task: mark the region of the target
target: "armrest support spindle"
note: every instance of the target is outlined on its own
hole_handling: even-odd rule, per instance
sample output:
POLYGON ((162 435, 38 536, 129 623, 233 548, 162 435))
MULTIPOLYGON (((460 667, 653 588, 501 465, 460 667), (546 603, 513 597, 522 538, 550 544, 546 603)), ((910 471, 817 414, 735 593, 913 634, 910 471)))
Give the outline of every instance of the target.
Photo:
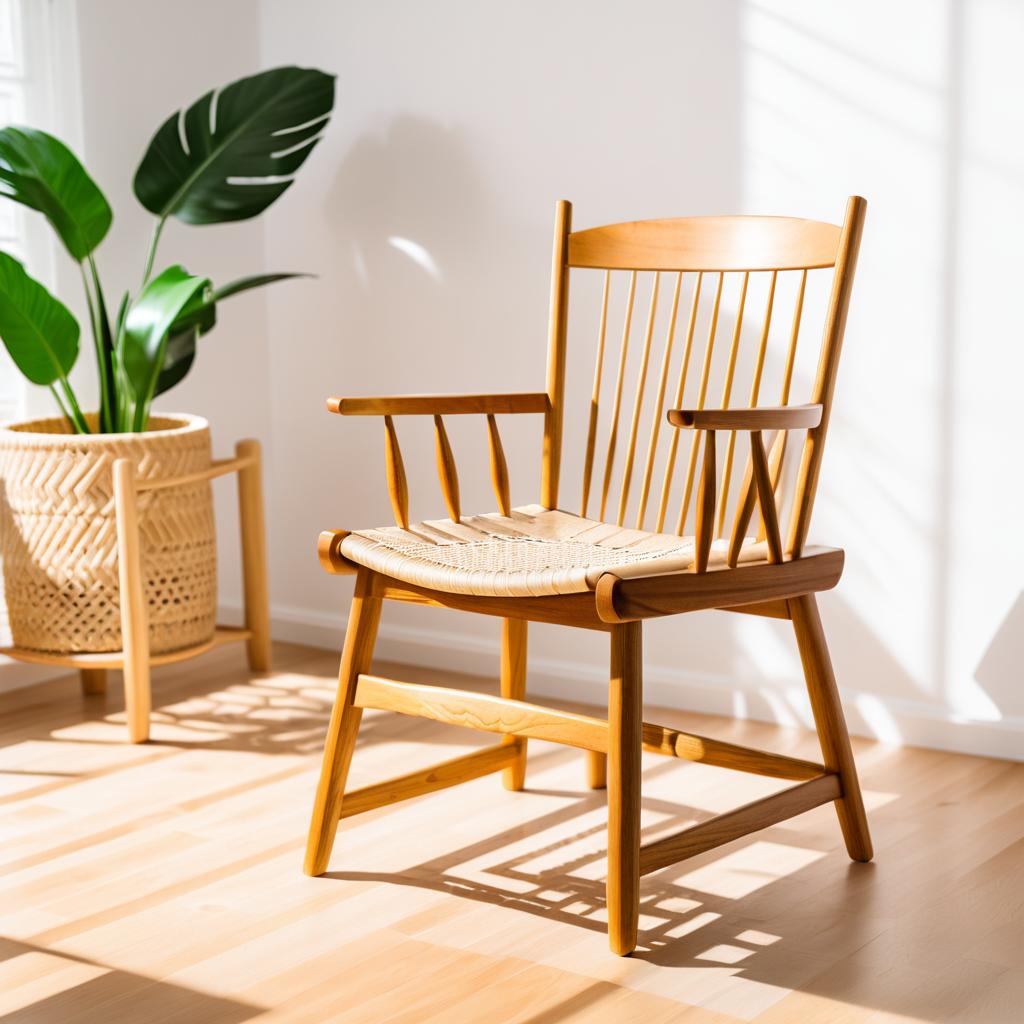
POLYGON ((385 415, 385 450, 387 483, 396 525, 406 530, 409 525, 409 507, 407 481, 400 449, 393 421, 391 415, 385 415))
POLYGON ((434 414, 437 469, 447 510, 452 521, 456 522, 460 521, 460 500, 457 468, 442 417, 434 414))

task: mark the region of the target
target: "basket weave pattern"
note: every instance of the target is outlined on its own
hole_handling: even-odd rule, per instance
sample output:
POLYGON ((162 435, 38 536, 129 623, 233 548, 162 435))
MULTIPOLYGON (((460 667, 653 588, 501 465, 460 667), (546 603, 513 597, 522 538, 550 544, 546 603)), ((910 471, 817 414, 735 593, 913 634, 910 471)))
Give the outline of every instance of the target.
MULTIPOLYGON (((16 646, 56 652, 105 652, 121 650, 117 540, 112 474, 114 459, 131 458, 139 480, 171 477, 204 470, 212 461, 209 425, 197 416, 152 416, 146 434, 72 435, 63 419, 31 420, 0 429, 0 549, 3 559, 3 587, 11 639, 16 646)), ((213 635, 216 609, 216 544, 210 483, 206 482, 138 494, 140 537, 152 652, 159 653, 201 643, 213 635)))

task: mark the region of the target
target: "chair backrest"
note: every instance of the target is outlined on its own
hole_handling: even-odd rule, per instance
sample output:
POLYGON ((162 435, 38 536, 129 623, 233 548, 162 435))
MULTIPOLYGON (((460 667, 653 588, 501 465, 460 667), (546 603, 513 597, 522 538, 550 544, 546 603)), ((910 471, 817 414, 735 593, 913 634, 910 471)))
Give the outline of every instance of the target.
MULTIPOLYGON (((599 273, 603 276, 596 332, 596 360, 588 410, 584 414, 586 437, 579 507, 581 514, 626 526, 684 534, 693 496, 699 433, 680 430, 664 422, 669 407, 715 408, 790 404, 798 341, 808 328, 805 301, 810 277, 830 277, 815 379, 809 393, 798 401, 822 404, 821 424, 807 431, 791 493, 789 526, 785 533, 785 553, 798 558, 805 544, 821 463, 866 205, 860 197, 850 197, 843 226, 785 217, 696 217, 622 223, 572 232, 570 203, 559 201, 556 212, 550 313, 547 388, 549 408, 545 425, 541 501, 546 507, 558 507, 564 427, 567 415, 566 382, 570 275, 599 273), (778 381, 768 390, 765 368, 770 336, 785 350, 778 381), (609 296, 619 285, 625 297, 622 327, 609 323, 609 296), (649 292, 646 316, 634 315, 638 294, 649 292), (732 323, 723 314, 723 295, 729 295, 732 323), (712 386, 712 365, 718 366, 720 379, 712 386), (750 371, 739 381, 740 364, 750 371), (748 301, 756 294, 760 310, 748 301)), ((719 475, 716 536, 722 536, 737 450, 735 433, 730 433, 719 475)), ((771 446, 772 489, 780 490, 788 433, 780 430, 771 446)))

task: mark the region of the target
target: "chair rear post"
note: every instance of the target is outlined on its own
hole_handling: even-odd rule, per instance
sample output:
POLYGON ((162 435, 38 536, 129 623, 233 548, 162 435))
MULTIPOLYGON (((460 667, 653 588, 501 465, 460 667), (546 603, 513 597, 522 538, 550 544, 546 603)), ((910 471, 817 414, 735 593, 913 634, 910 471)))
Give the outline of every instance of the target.
POLYGON ((548 508, 557 508, 563 428, 569 276, 568 253, 572 210, 570 201, 560 200, 556 206, 550 301, 547 382, 548 407, 545 418, 541 488, 541 504, 548 508))
POLYGON ((867 204, 863 198, 853 195, 848 201, 836 258, 832 290, 830 296, 816 378, 811 402, 822 404, 821 424, 808 431, 801 458, 786 549, 788 556, 798 558, 802 552, 808 532, 820 471, 842 345, 848 313, 867 204))

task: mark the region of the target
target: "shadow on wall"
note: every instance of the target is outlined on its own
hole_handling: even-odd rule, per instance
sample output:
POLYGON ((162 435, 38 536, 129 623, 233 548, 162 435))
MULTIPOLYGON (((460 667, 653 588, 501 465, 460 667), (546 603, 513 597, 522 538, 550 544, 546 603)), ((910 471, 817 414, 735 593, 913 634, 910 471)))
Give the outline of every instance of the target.
POLYGON ((1024 592, 1022 592, 1010 608, 975 670, 975 680, 1002 711, 1007 714, 1024 716, 1024 613, 1024 592))
MULTIPOLYGON (((539 250, 537 222, 551 217, 547 207, 527 224, 502 216, 507 207, 490 189, 464 132, 424 118, 398 117, 378 133, 364 135, 346 152, 327 198, 325 218, 340 254, 346 338, 339 377, 357 392, 532 390, 543 386, 548 265, 546 247, 539 250), (493 256, 495 274, 480 272, 493 256)), ((829 454, 814 532, 826 542, 850 544, 846 587, 822 601, 840 680, 856 697, 863 731, 891 741, 904 737, 886 702, 950 721, 959 714, 981 722, 1017 715, 1019 708, 998 660, 984 659, 976 679, 951 682, 948 651, 936 639, 945 624, 950 584, 947 558, 933 553, 949 549, 949 525, 935 510, 950 494, 948 455, 920 458, 919 421, 895 432, 902 444, 893 458, 892 436, 879 437, 875 413, 892 393, 868 391, 870 402, 858 406, 877 347, 854 332, 829 454), (871 514, 857 515, 843 494, 864 485, 871 514)), ((673 671, 724 689, 713 709, 728 703, 755 716, 786 722, 807 720, 796 652, 789 631, 778 625, 722 616, 651 628, 648 650, 653 676, 673 671)), ((344 494, 347 527, 391 521, 384 484, 380 423, 370 419, 345 423, 345 444, 334 459, 338 478, 368 481, 344 494)), ((876 244, 869 232, 858 298, 886 302, 893 297, 879 287, 879 274, 889 266, 893 230, 909 233, 914 225, 892 210, 902 179, 886 192, 872 163, 823 178, 834 203, 852 177, 875 199, 876 244)), ((434 471, 429 419, 398 423, 410 481, 412 518, 433 517, 443 508, 434 471)), ((482 425, 465 416, 450 423, 467 511, 492 508, 482 425)), ((502 428, 512 471, 513 502, 520 504, 537 499, 538 434, 522 417, 502 428)), ((814 199, 786 198, 795 186, 806 187, 806 169, 772 163, 755 151, 753 172, 787 210, 815 215, 814 199)), ((592 639, 537 630, 536 655, 587 664, 599 673, 605 652, 592 639)), ((424 623, 420 609, 394 608, 387 618, 456 635, 466 624, 447 612, 424 623)), ((592 350, 570 359, 570 376, 589 384, 592 350)), ((339 426, 320 417, 312 434, 336 445, 339 426)), ((841 106, 844 98, 826 84, 815 102, 841 106)), ((949 359, 942 356, 935 383, 942 391, 949 359)), ((772 115, 755 107, 752 131, 772 115)), ((307 535, 323 527, 310 507, 307 535)), ((921 381, 916 408, 926 404, 928 387, 921 381)), ((801 67, 800 89, 816 92, 801 67)), ((814 48, 821 42, 809 36, 799 45, 814 48)), ((768 365, 777 364, 781 353, 772 348, 768 365)), ((768 19, 765 3, 749 5, 768 19)), ((905 360, 893 374, 906 376, 905 360)))
MULTIPOLYGON (((357 286, 346 314, 352 344, 347 347, 345 379, 356 381, 358 393, 440 392, 542 389, 545 343, 543 306, 547 287, 547 261, 538 261, 530 226, 501 219, 501 204, 490 197, 461 132, 422 118, 402 117, 392 121, 383 133, 364 136, 347 152, 329 192, 327 218, 357 286), (502 264, 514 269, 512 274, 481 274, 479 267, 500 247, 502 264)), ((398 424, 410 480, 412 516, 431 516, 443 507, 434 473, 430 418, 409 417, 398 424)), ((456 416, 448 425, 461 473, 466 509, 490 509, 495 501, 485 487, 475 489, 475 482, 488 480, 483 420, 456 416)), ((348 509, 365 523, 391 519, 385 497, 380 423, 350 423, 372 449, 381 451, 379 486, 370 485, 371 499, 355 496, 348 509)), ((535 500, 537 447, 515 444, 520 433, 506 426, 510 462, 520 467, 520 478, 511 480, 515 502, 535 500)))

